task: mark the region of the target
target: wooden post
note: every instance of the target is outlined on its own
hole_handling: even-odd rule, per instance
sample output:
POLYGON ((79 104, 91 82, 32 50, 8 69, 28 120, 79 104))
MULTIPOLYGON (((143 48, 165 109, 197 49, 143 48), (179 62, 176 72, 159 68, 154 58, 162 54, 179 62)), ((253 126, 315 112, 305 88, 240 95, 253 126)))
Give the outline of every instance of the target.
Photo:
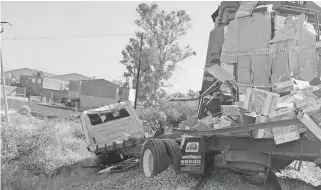
MULTIPOLYGON (((2 81, 3 85, 2 83, 3 90, 5 111, 5 116, 7 123, 9 123, 8 106, 7 96, 6 96, 5 79, 4 70, 2 56, 2 50, 0 46, 0 55, 1 69, 2 81)), ((8 22, 1 22, 1 29, 0 33, 4 32, 3 31, 2 24, 9 24, 10 26, 12 25, 8 22)), ((1 8, 1 4, 0 6, 1 8)))
POLYGON ((2 55, 2 50, 0 47, 0 54, 1 70, 2 80, 2 84, 3 90, 2 88, 4 99, 4 103, 5 113, 5 117, 8 124, 9 122, 8 107, 7 97, 6 95, 5 80, 4 70, 3 66, 2 55))

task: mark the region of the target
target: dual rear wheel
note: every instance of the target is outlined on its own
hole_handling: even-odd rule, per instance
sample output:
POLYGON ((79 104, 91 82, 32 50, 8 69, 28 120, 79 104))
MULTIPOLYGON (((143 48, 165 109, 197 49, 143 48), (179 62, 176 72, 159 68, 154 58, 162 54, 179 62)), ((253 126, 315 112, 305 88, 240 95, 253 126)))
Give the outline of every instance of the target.
POLYGON ((146 140, 142 147, 140 161, 140 166, 143 172, 146 177, 151 177, 155 176, 163 171, 168 168, 168 167, 171 162, 176 173, 179 173, 181 154, 179 146, 175 140, 169 139, 157 139, 151 138, 146 140))

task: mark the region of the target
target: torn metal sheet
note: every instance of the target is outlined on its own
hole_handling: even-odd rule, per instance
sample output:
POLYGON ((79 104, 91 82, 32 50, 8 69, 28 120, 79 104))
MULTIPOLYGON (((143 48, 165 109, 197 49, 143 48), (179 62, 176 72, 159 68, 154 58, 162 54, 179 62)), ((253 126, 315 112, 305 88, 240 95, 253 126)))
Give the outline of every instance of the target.
POLYGON ((240 18, 244 17, 251 16, 253 11, 256 7, 258 3, 258 1, 242 1, 235 15, 235 18, 240 18))
POLYGON ((210 67, 205 69, 208 72, 212 75, 217 78, 221 81, 224 82, 224 81, 233 80, 234 78, 234 76, 223 68, 217 65, 214 65, 210 67))
POLYGON ((208 47, 206 60, 205 67, 209 67, 213 65, 217 62, 220 62, 220 55, 222 48, 224 40, 224 26, 220 26, 220 27, 215 28, 210 32, 209 41, 208 47), (219 60, 213 62, 212 60, 219 60))
MULTIPOLYGON (((234 52, 238 52, 238 48, 239 38, 240 34, 238 33, 240 22, 239 18, 238 20, 232 20, 228 25, 225 30, 224 41, 222 48, 222 52, 229 51, 234 52)), ((237 63, 237 56, 229 56, 221 55, 221 59, 220 57, 221 62, 225 63, 226 64, 233 64, 237 63)))

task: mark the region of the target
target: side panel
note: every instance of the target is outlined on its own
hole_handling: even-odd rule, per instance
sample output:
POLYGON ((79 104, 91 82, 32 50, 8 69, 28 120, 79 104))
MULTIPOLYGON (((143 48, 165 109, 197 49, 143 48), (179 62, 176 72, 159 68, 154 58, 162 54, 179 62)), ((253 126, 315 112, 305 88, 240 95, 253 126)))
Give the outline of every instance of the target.
MULTIPOLYGON (((251 49, 269 48, 269 41, 271 38, 272 31, 270 30, 272 29, 271 24, 271 17, 269 13, 264 14, 260 13, 254 13, 254 14, 251 20, 251 24, 252 28, 256 28, 251 30, 251 49)), ((268 55, 251 55, 251 68, 252 82, 256 85, 262 86, 266 86, 270 85, 271 67, 271 63, 269 62, 268 55)))
POLYGON ((88 146, 89 146, 93 145, 93 141, 89 131, 91 126, 90 123, 89 118, 83 113, 81 113, 81 122, 82 128, 84 132, 86 138, 86 142, 88 146))

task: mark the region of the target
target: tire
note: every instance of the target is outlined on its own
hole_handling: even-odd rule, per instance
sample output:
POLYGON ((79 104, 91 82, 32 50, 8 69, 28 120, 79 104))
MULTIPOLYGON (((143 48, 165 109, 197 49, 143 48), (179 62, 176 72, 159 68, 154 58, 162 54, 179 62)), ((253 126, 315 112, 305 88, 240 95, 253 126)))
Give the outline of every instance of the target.
POLYGON ((180 173, 180 169, 181 155, 181 151, 179 146, 175 140, 169 139, 162 139, 163 144, 165 145, 166 151, 170 158, 170 161, 174 169, 177 174, 180 173))
POLYGON ((160 173, 166 169, 168 165, 168 161, 169 161, 165 146, 161 140, 157 139, 150 138, 145 141, 142 147, 140 159, 140 167, 142 171, 146 177, 153 177, 160 173))

